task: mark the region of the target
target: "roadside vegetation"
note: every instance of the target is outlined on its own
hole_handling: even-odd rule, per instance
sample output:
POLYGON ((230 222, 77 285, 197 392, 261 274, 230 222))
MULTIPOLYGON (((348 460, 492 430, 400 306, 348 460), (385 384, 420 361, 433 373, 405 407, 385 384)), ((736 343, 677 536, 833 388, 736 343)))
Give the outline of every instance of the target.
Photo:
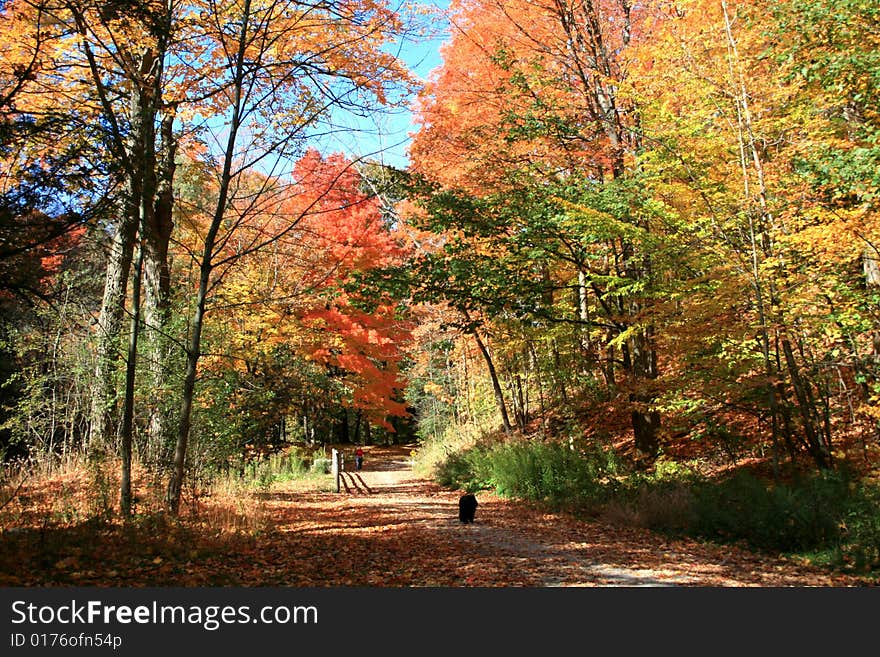
POLYGON ((422 453, 419 467, 445 486, 475 492, 489 490, 502 496, 537 503, 555 511, 563 511, 617 525, 642 527, 673 536, 688 536, 719 543, 739 543, 766 553, 788 555, 835 570, 880 574, 880 485, 843 466, 828 472, 795 472, 785 479, 775 481, 759 468, 731 468, 711 474, 709 462, 698 460, 682 461, 660 458, 649 468, 637 468, 610 448, 532 439, 507 440, 496 438, 460 443, 455 450, 437 443, 422 453))

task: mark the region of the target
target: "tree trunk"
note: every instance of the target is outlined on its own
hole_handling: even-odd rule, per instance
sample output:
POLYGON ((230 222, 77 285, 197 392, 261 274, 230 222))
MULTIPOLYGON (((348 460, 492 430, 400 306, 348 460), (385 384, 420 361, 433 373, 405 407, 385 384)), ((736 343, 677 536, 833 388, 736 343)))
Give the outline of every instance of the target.
POLYGON ((349 425, 349 412, 347 408, 343 408, 338 427, 337 442, 342 443, 350 443, 351 441, 349 425))
POLYGON ((149 451, 157 462, 164 460, 172 442, 169 398, 170 386, 169 381, 171 353, 168 336, 170 305, 170 271, 168 259, 169 244, 173 227, 173 180, 175 169, 176 142, 172 130, 175 113, 171 110, 163 117, 161 129, 162 133, 160 173, 155 185, 155 204, 145 218, 144 257, 145 304, 144 313, 147 340, 149 348, 148 359, 154 399, 148 422, 149 451))
POLYGON ((132 515, 132 481, 131 477, 132 463, 134 396, 138 343, 140 328, 141 273, 143 261, 143 249, 139 249, 132 282, 132 307, 125 382, 125 391, 120 440, 121 467, 120 506, 121 515, 126 518, 132 515))
MULTIPOLYGON (((774 476, 778 475, 778 422, 781 406, 785 405, 784 397, 777 398, 772 381, 782 367, 777 363, 775 369, 770 357, 770 336, 769 319, 775 314, 774 309, 778 304, 772 280, 765 287, 761 277, 761 255, 765 259, 773 256, 772 238, 767 229, 773 224, 773 218, 768 209, 767 192, 760 153, 755 143, 747 89, 738 53, 738 47, 733 32, 733 26, 726 0, 721 0, 727 43, 727 60, 737 119, 737 144, 743 183, 743 195, 748 226, 751 273, 759 322, 759 332, 767 382, 768 404, 772 419, 774 462, 774 476), (753 195, 750 170, 756 175, 757 195, 753 195), (752 206, 756 199, 758 204, 757 212, 752 206)), ((790 422, 786 409, 782 417, 788 433, 790 422)), ((780 327, 785 322, 779 316, 775 321, 780 327)))
POLYGON ((132 83, 129 111, 131 132, 128 140, 129 166, 128 174, 137 200, 137 226, 142 238, 132 284, 132 298, 131 325, 124 391, 124 410, 120 434, 120 447, 122 462, 120 501, 122 516, 130 516, 132 509, 131 473, 134 426, 134 398, 138 340, 140 331, 142 276, 144 257, 144 244, 150 232, 154 211, 154 200, 156 193, 155 123, 161 75, 156 70, 160 64, 153 49, 145 48, 139 53, 139 74, 132 83))
POLYGON ((172 470, 166 494, 166 505, 171 513, 178 515, 185 469, 186 457, 191 421, 191 417, 198 361, 200 356, 201 336, 204 318, 210 267, 203 267, 197 305, 193 321, 192 332, 186 353, 186 364, 177 437, 172 466, 172 470))
POLYGON ((185 469, 186 455, 192 419, 192 410, 198 363, 201 355, 201 340, 211 275, 213 268, 214 249, 219 231, 226 213, 232 179, 232 171, 238 132, 241 127, 245 72, 245 55, 250 27, 251 1, 244 0, 239 31, 232 90, 233 94, 232 111, 215 209, 212 220, 204 239, 195 313, 193 319, 189 344, 186 353, 186 364, 177 437, 171 474, 166 494, 166 505, 173 515, 178 514, 185 469))
POLYGON ((554 338, 551 343, 552 355, 555 371, 553 378, 557 383, 562 401, 567 404, 568 401, 568 395, 565 377, 560 357, 558 345, 554 338))
POLYGON ((633 373, 637 390, 629 397, 634 406, 631 415, 635 446, 638 452, 645 457, 654 459, 659 451, 658 432, 661 422, 659 413, 649 407, 655 401, 652 391, 641 388, 656 378, 656 354, 651 343, 651 335, 647 330, 637 333, 630 341, 630 353, 633 373))
POLYGON ((128 201, 111 243, 108 257, 103 300, 97 325, 96 346, 96 362, 91 390, 90 430, 87 449, 100 451, 107 450, 115 433, 117 400, 115 378, 119 357, 119 341, 122 330, 128 279, 133 257, 134 240, 137 227, 136 212, 130 208, 132 201, 128 201))
POLYGON ((516 422, 521 431, 525 432, 527 427, 529 416, 529 410, 528 387, 523 385, 523 376, 519 373, 515 373, 513 377, 512 383, 516 422))
POLYGON ((490 377, 495 398, 501 417, 504 430, 508 434, 512 433, 512 427, 507 410, 501 385, 493 361, 489 352, 479 335, 476 329, 472 329, 472 334, 474 337, 477 345, 486 362, 490 377))
POLYGON ((810 453, 819 469, 830 469, 833 464, 828 444, 818 432, 818 428, 814 420, 814 409, 808 397, 807 383, 802 380, 789 339, 783 335, 781 342, 787 366, 797 401, 800 414, 810 453))
POLYGON ((359 410, 355 413, 354 420, 354 431, 353 442, 359 445, 360 441, 362 420, 363 420, 363 412, 359 410))
MULTIPOLYGON (((586 276, 583 270, 579 269, 578 274, 577 296, 578 298, 578 315, 581 325, 579 332, 579 345, 581 352, 583 358, 592 351, 592 346, 590 340, 590 320, 586 276)), ((586 373, 586 367, 583 367, 584 373, 586 373)))

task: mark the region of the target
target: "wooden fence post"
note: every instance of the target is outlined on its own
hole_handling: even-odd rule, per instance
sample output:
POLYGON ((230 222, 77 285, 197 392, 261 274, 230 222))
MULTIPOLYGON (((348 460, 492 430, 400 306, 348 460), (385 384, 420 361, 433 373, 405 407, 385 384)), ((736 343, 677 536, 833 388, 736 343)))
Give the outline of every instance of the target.
POLYGON ((335 489, 338 494, 340 491, 341 473, 344 467, 343 456, 341 452, 334 448, 331 451, 331 473, 334 477, 335 483, 335 489))

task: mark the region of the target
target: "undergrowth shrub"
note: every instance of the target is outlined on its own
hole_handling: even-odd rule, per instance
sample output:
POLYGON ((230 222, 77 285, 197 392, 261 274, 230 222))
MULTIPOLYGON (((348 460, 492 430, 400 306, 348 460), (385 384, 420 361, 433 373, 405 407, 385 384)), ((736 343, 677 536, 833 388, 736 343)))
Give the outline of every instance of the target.
POLYGON ((484 446, 473 446, 467 449, 449 454, 445 459, 437 463, 434 468, 435 479, 442 485, 453 488, 460 488, 472 493, 493 487, 493 483, 489 475, 490 469, 488 457, 490 451, 484 446))
POLYGON ((332 471, 332 458, 326 456, 320 455, 313 458, 309 467, 309 471, 314 474, 330 474, 332 471))
POLYGON ((666 532, 679 533, 686 531, 694 523, 694 487, 701 479, 699 472, 688 464, 662 459, 657 461, 651 471, 631 471, 618 478, 614 490, 601 509, 601 515, 605 520, 618 524, 627 524, 666 532))
POLYGON ((608 477, 616 472, 616 462, 611 452, 598 448, 585 452, 555 443, 517 442, 498 445, 487 455, 490 469, 490 480, 501 495, 545 502, 555 507, 572 505, 579 506, 594 504, 605 498, 610 489, 608 477))
POLYGON ((695 490, 696 520, 691 532, 708 538, 731 539, 743 538, 755 548, 774 551, 793 552, 834 544, 838 541, 840 523, 852 501, 847 477, 839 473, 822 474, 800 480, 791 484, 781 483, 773 485, 747 473, 738 473, 725 481, 701 484, 695 490))
POLYGON ((836 547, 833 562, 838 565, 849 564, 859 572, 880 571, 880 488, 875 486, 861 485, 856 488, 853 502, 847 511, 840 526, 841 534, 839 543, 836 547))

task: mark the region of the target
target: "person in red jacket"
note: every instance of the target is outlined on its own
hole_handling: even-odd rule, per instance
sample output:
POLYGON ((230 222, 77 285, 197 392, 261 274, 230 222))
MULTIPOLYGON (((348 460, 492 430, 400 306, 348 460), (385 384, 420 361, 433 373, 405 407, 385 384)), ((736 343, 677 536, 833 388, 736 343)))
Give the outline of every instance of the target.
POLYGON ((364 456, 364 452, 362 448, 358 447, 355 458, 356 464, 356 470, 360 471, 362 468, 364 456))

